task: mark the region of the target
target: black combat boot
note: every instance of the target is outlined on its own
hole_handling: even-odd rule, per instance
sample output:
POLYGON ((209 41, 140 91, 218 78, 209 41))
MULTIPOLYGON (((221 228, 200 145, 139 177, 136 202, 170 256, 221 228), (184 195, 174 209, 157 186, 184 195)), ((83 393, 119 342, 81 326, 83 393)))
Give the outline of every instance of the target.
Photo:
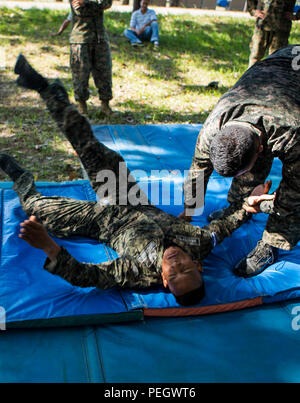
POLYGON ((18 165, 14 158, 4 153, 0 153, 0 169, 6 173, 11 179, 13 181, 15 181, 26 171, 18 165))
POLYGON ((278 249, 260 240, 252 251, 236 265, 233 271, 235 275, 242 277, 251 277, 256 275, 262 272, 268 267, 277 261, 278 255, 278 249))
POLYGON ((14 70, 15 73, 19 75, 17 82, 18 85, 25 88, 35 90, 39 92, 43 91, 48 85, 48 81, 41 75, 37 71, 33 69, 24 56, 20 54, 17 59, 14 70))

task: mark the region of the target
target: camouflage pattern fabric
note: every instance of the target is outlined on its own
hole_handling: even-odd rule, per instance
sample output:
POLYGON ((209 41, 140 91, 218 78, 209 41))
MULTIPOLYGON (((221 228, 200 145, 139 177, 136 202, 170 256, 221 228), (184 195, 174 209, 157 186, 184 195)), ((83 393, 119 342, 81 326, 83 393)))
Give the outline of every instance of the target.
POLYGON ((265 16, 263 19, 257 18, 254 31, 250 45, 249 67, 263 58, 267 49, 270 55, 271 54, 280 48, 288 46, 288 40, 293 22, 287 18, 285 14, 288 12, 293 14, 296 0, 263 0, 259 2, 256 0, 247 0, 247 8, 251 15, 254 15, 256 9, 264 10, 265 16))
POLYGON ((290 33, 289 31, 267 31, 259 27, 255 26, 254 33, 251 40, 250 45, 249 68, 258 61, 264 58, 266 51, 270 54, 281 48, 288 46, 288 41, 290 33))
POLYGON ((84 6, 75 9, 73 6, 73 2, 74 1, 70 0, 70 4, 72 15, 72 29, 69 40, 70 44, 95 43, 99 43, 106 39, 106 32, 104 26, 104 20, 103 11, 111 7, 112 4, 112 0, 88 0, 84 6))
POLYGON ((90 0, 86 2, 84 6, 74 8, 72 0, 70 0, 70 4, 72 13, 72 30, 70 36, 70 65, 72 73, 74 90, 76 100, 86 101, 89 97, 88 85, 91 72, 99 94, 99 98, 103 101, 108 101, 112 99, 112 65, 110 47, 108 37, 104 27, 103 15, 103 11, 112 6, 112 0, 90 0))
MULTIPOLYGON (((240 226, 244 219, 244 214, 234 216, 222 221, 215 220, 210 225, 203 228, 196 227, 168 214, 153 206, 143 198, 144 205, 120 205, 120 197, 114 205, 104 205, 96 202, 82 201, 60 197, 52 197, 44 196, 36 190, 32 174, 26 172, 15 181, 14 188, 19 196, 23 208, 27 215, 36 215, 39 221, 45 225, 50 234, 57 237, 68 237, 74 235, 86 236, 107 244, 118 252, 119 258, 111 262, 96 264, 80 262, 71 256, 66 249, 62 247, 55 262, 45 261, 45 269, 62 277, 73 284, 83 287, 94 286, 104 289, 116 286, 133 288, 143 288, 162 283, 161 272, 163 253, 171 245, 178 245, 194 259, 201 262, 210 252, 213 246, 211 236, 214 232, 220 242, 240 226)), ((40 94, 46 102, 49 110, 59 127, 77 152, 89 176, 91 184, 96 194, 103 183, 97 179, 100 170, 111 169, 118 178, 119 164, 124 162, 121 156, 97 141, 88 122, 69 102, 66 94, 58 84, 52 84, 40 94)), ((139 186, 132 179, 127 191, 139 186)), ((121 186, 121 177, 117 184, 117 191, 121 186)), ((127 169, 126 175, 131 175, 127 169)))
POLYGON ((99 93, 99 98, 103 101, 108 101, 112 99, 112 65, 109 41, 105 39, 101 43, 89 44, 71 44, 70 59, 75 99, 85 101, 89 98, 89 92, 88 88, 90 73, 92 73, 95 85, 99 93))
POLYGON ((292 68, 296 58, 293 50, 297 46, 300 51, 300 45, 294 45, 280 50, 248 69, 235 85, 222 96, 207 119, 198 137, 195 152, 190 170, 193 174, 189 175, 187 182, 193 186, 195 181, 195 172, 200 171, 204 172, 205 190, 213 168, 209 155, 211 142, 214 136, 227 124, 234 122, 249 125, 261 138, 264 150, 259 156, 252 170, 240 176, 233 179, 231 188, 228 194, 228 200, 231 204, 230 213, 234 210, 238 211, 255 186, 264 182, 270 171, 272 163, 274 157, 279 157, 283 164, 282 180, 277 191, 274 205, 270 210, 270 204, 265 203, 265 211, 271 213, 262 239, 273 246, 288 250, 295 246, 300 238, 300 164, 299 160, 300 108, 300 69, 292 68))

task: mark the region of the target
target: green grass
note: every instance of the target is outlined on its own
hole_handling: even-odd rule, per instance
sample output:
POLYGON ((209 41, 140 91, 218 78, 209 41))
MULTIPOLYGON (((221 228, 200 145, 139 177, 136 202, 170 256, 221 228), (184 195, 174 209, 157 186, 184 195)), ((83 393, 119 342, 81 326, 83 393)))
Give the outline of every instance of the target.
MULTIPOLYGON (((225 17, 191 16, 159 16, 161 46, 159 52, 155 52, 150 45, 137 50, 133 49, 122 34, 130 19, 130 14, 106 11, 105 16, 105 25, 109 35, 113 62, 113 98, 111 105, 116 114, 108 119, 100 113, 96 87, 90 79, 89 118, 92 124, 153 124, 176 123, 199 123, 204 121, 222 94, 232 86, 247 68, 249 53, 249 43, 253 32, 254 20, 225 17), (218 81, 220 87, 216 90, 207 89, 207 84, 212 81, 218 81)), ((52 37, 51 34, 57 31, 67 13, 62 11, 42 10, 35 9, 27 10, 0 8, 0 50, 5 56, 6 68, 0 71, 0 149, 10 153, 18 159, 26 169, 32 170, 38 180, 60 181, 81 178, 81 172, 78 159, 71 147, 58 130, 47 111, 44 104, 35 93, 21 89, 16 86, 13 68, 17 55, 21 52, 26 56, 36 69, 48 77, 62 79, 74 103, 71 75, 69 65, 69 48, 68 39, 70 28, 60 37, 52 37)), ((300 43, 300 24, 294 23, 290 39, 290 43, 300 43)), ((0 180, 7 180, 2 174, 0 180)))

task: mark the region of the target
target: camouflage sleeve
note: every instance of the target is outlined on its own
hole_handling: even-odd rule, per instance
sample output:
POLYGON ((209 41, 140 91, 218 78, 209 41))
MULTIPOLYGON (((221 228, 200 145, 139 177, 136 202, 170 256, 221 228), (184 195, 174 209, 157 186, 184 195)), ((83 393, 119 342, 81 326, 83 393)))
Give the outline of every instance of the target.
POLYGON ((134 286, 134 276, 135 278, 133 263, 130 259, 122 257, 109 262, 97 264, 79 262, 73 257, 69 253, 65 248, 62 247, 55 261, 51 261, 47 258, 43 268, 53 274, 58 275, 73 285, 81 287, 96 287, 100 289, 108 289, 117 286, 123 287, 128 286, 134 286))
POLYGON ((215 235, 217 239, 217 243, 221 243, 225 238, 230 236, 234 231, 251 218, 252 214, 247 212, 241 208, 240 210, 236 210, 232 209, 232 211, 226 216, 216 220, 211 221, 209 225, 203 227, 211 232, 210 233, 215 235))
POLYGON ((84 5, 79 4, 79 0, 69 0, 70 2, 71 10, 73 14, 79 17, 84 17, 91 16, 94 10, 95 12, 95 7, 98 9, 105 10, 111 7, 112 5, 112 0, 85 0, 84 5))
POLYGON ((254 166, 251 170, 242 175, 233 178, 232 183, 230 189, 228 193, 227 199, 230 204, 236 204, 238 210, 245 201, 255 187, 263 183, 264 183, 270 172, 272 166, 273 160, 273 156, 271 153, 265 154, 261 153, 258 157, 254 166))
POLYGON ((112 5, 112 0, 85 0, 87 5, 89 3, 97 4, 100 8, 104 10, 110 8, 112 5))
MULTIPOLYGON (((283 164, 282 169, 282 179, 276 191, 276 196, 274 202, 274 213, 282 217, 299 214, 300 208, 300 162, 299 158, 300 150, 300 143, 298 143, 288 151, 282 160, 283 164)), ((300 134, 300 129, 298 133, 300 134)))
POLYGON ((274 200, 269 200, 271 201, 264 201, 260 203, 260 211, 263 213, 269 214, 273 214, 275 213, 274 208, 274 200))
POLYGON ((258 5, 258 1, 256 0, 247 0, 247 9, 250 14, 250 15, 254 16, 255 12, 256 8, 257 10, 258 5))
POLYGON ((194 207, 193 202, 199 193, 199 189, 197 189, 197 179, 201 175, 202 183, 199 184, 202 186, 203 191, 201 194, 205 195, 209 179, 213 171, 213 167, 209 157, 210 149, 210 143, 206 135, 205 129, 199 133, 198 137, 193 158, 192 163, 190 167, 188 176, 184 184, 184 188, 185 208, 189 208, 191 209, 194 207))

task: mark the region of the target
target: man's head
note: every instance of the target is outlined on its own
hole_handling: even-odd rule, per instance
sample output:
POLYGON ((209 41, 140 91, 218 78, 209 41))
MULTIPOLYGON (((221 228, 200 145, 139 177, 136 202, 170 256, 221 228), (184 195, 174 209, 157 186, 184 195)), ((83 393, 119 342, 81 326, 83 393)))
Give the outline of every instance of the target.
POLYGON ((140 8, 142 12, 146 12, 149 4, 149 0, 141 0, 140 7, 140 8))
POLYGON ((250 171, 253 167, 259 154, 263 149, 258 136, 251 128, 243 125, 236 124, 234 125, 229 125, 221 130, 213 139, 210 148, 210 159, 215 170, 221 175, 227 177, 231 177, 238 176, 246 172, 250 171))
POLYGON ((198 304, 205 294, 203 277, 201 272, 202 268, 199 262, 192 260, 190 256, 179 247, 175 246, 171 246, 164 252, 162 264, 162 273, 163 283, 166 288, 168 287, 176 299, 179 304, 188 306, 198 304))

